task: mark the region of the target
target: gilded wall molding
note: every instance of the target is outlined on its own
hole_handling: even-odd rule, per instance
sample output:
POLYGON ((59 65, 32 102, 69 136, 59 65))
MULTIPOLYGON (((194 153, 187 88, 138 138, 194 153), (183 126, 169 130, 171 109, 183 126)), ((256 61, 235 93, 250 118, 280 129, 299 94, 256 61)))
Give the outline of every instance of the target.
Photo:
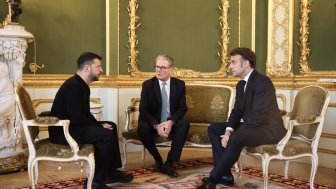
POLYGON ((309 38, 309 14, 311 11, 311 1, 313 0, 300 0, 300 18, 299 22, 300 40, 299 44, 300 46, 300 54, 299 67, 299 71, 300 75, 302 75, 306 77, 314 76, 323 77, 335 77, 336 75, 336 71, 314 71, 309 68, 309 56, 311 51, 310 47, 309 38))
POLYGON ((268 76, 275 77, 284 77, 293 76, 292 67, 292 58, 293 28, 292 24, 293 22, 293 1, 271 0, 273 1, 269 1, 268 16, 268 48, 267 53, 266 72, 268 76))
MULTIPOLYGON (((30 88, 57 88, 61 86, 65 80, 72 76, 71 74, 34 74, 23 74, 23 86, 30 88)), ((149 78, 147 77, 134 77, 127 75, 119 75, 117 76, 101 76, 99 80, 90 84, 91 87, 96 88, 137 88, 141 87, 143 81, 149 78)), ((318 84, 327 88, 330 90, 336 90, 336 83, 328 82, 322 82, 318 81, 319 77, 295 77, 275 78, 271 78, 277 90, 283 89, 286 90, 288 89, 291 90, 299 89, 305 86, 314 84, 318 84)), ((220 78, 214 77, 205 77, 195 78, 191 77, 189 78, 187 77, 182 79, 188 84, 196 84, 221 85, 227 85, 233 87, 235 87, 238 81, 238 78, 232 77, 225 77, 220 78)))
POLYGON ((300 18, 299 22, 300 26, 299 25, 300 37, 300 41, 299 43, 300 47, 300 51, 299 70, 300 74, 305 75, 305 74, 309 74, 311 71, 308 65, 308 59, 311 49, 310 50, 310 45, 308 41, 309 33, 309 22, 308 24, 309 18, 310 8, 311 2, 306 0, 300 0, 300 18))
MULTIPOLYGON (((221 37, 219 42, 218 42, 221 48, 220 52, 217 53, 221 59, 221 65, 218 71, 214 72, 203 72, 197 71, 190 69, 178 68, 174 68, 173 75, 177 77, 193 78, 214 77, 227 77, 228 57, 228 48, 230 32, 229 33, 228 14, 229 4, 229 0, 221 0, 221 3, 218 8, 220 9, 221 15, 219 19, 219 23, 221 28, 221 37)), ((141 24, 139 21, 139 17, 136 13, 139 5, 137 0, 129 0, 128 8, 127 8, 129 15, 130 19, 128 29, 128 41, 129 55, 128 59, 129 63, 128 64, 129 66, 128 71, 132 77, 151 77, 156 74, 153 72, 143 72, 138 69, 138 56, 139 52, 137 48, 138 42, 137 34, 137 30, 141 24)))

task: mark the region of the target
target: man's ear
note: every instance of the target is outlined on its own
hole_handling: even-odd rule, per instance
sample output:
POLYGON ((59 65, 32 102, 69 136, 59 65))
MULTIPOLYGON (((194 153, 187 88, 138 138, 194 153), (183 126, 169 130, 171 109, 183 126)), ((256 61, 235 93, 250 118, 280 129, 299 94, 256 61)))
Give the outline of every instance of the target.
POLYGON ((90 72, 90 68, 91 69, 89 65, 85 65, 84 69, 86 72, 90 72))
POLYGON ((251 68, 251 65, 249 61, 247 60, 245 60, 244 63, 245 67, 250 66, 251 68))

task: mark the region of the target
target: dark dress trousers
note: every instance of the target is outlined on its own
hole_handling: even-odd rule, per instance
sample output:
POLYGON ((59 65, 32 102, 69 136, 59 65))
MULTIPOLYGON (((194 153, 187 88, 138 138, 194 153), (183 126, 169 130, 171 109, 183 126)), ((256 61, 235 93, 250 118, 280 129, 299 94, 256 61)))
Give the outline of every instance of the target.
MULTIPOLYGON (((161 99, 161 93, 159 84, 159 80, 155 77, 151 78, 151 79, 144 81, 142 87, 140 103, 139 107, 138 132, 140 138, 143 144, 156 161, 162 162, 162 159, 156 147, 154 139, 157 134, 157 132, 153 126, 160 123, 161 111, 162 100, 161 99)), ((189 124, 183 117, 187 110, 185 93, 186 93, 185 85, 184 81, 171 77, 170 86, 169 102, 170 108, 170 115, 168 119, 174 122, 170 135, 172 142, 171 148, 168 154, 167 162, 174 162, 179 161, 181 154, 189 129, 189 124)))
MULTIPOLYGON (((77 74, 65 81, 56 94, 51 110, 51 114, 61 119, 70 119, 70 125, 69 132, 76 142, 80 144, 94 144, 95 168, 95 172, 94 181, 100 182, 104 181, 105 177, 115 171, 116 169, 121 167, 121 162, 117 130, 116 124, 112 122, 98 122, 90 112, 90 88, 78 74, 77 74), (102 123, 108 123, 113 126, 113 130, 106 129, 102 127, 102 123)), ((56 127, 48 127, 51 142, 61 144, 67 144, 62 128, 56 127)))
POLYGON ((239 158, 241 151, 244 146, 256 146, 264 144, 273 144, 279 142, 284 137, 286 130, 283 125, 283 121, 278 107, 275 93, 275 89, 269 77, 261 74, 255 70, 251 73, 244 93, 244 88, 245 82, 239 81, 236 87, 236 94, 234 108, 229 117, 228 122, 224 123, 215 123, 209 126, 208 131, 209 136, 212 146, 214 161, 214 167, 210 174, 211 177, 218 180, 223 176, 227 176, 231 175, 230 169, 239 158), (224 134, 227 127, 231 127, 235 130, 230 137, 226 148, 222 148, 220 135, 224 134))

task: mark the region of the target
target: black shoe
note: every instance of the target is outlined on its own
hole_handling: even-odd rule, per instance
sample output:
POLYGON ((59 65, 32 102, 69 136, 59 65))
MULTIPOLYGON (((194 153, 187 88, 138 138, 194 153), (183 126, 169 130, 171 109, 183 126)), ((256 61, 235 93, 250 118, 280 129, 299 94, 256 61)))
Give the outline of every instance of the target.
POLYGON ((202 178, 202 179, 203 183, 197 187, 195 188, 198 189, 214 189, 216 188, 216 184, 209 179, 209 178, 207 179, 202 178), (204 182, 203 180, 204 179, 204 182))
POLYGON ((172 166, 166 165, 164 165, 161 170, 162 173, 166 174, 170 177, 176 178, 177 176, 178 178, 178 173, 174 170, 172 166))
POLYGON ((226 175, 228 176, 224 176, 220 179, 219 183, 224 185, 227 186, 233 186, 234 184, 234 179, 233 175, 226 175))
MULTIPOLYGON (((113 189, 113 188, 108 186, 103 183, 101 183, 93 181, 91 186, 92 188, 90 189, 113 189)), ((83 184, 83 189, 87 189, 87 179, 86 179, 83 184)))
POLYGON ((154 168, 155 171, 161 171, 163 167, 163 163, 158 161, 155 161, 154 168))
POLYGON ((107 184, 118 183, 116 182, 123 183, 128 183, 132 181, 134 177, 133 175, 122 172, 122 171, 117 170, 115 171, 110 175, 106 178, 104 183, 107 184))
MULTIPOLYGON (((227 186, 233 186, 234 184, 234 179, 233 175, 229 175, 227 176, 223 176, 218 182, 218 184, 221 184, 227 186)), ((210 178, 208 177, 204 177, 200 180, 202 180, 202 182, 204 182, 210 178)))

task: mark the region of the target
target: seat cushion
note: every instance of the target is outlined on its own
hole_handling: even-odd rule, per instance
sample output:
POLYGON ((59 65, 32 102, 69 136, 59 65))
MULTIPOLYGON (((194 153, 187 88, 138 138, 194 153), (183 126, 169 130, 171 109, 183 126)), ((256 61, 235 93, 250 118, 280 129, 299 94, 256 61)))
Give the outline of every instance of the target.
MULTIPOLYGON (((52 143, 48 140, 50 139, 44 139, 35 143, 36 152, 37 154, 36 155, 40 157, 43 156, 53 157, 66 158, 70 157, 74 154, 73 153, 69 145, 64 145, 52 143)), ((87 156, 92 153, 94 152, 94 146, 91 144, 81 144, 83 145, 79 145, 79 150, 78 154, 81 156, 87 156)))
POLYGON ((191 124, 187 137, 187 142, 194 143, 202 145, 206 145, 210 144, 209 138, 208 135, 208 126, 203 124, 202 125, 192 124, 191 124))
MULTIPOLYGON (((285 156, 290 156, 299 155, 305 153, 312 153, 312 150, 310 144, 306 142, 300 140, 294 139, 290 139, 284 149, 283 154, 285 156)), ((252 153, 257 153, 262 154, 267 153, 270 155, 274 155, 278 154, 278 150, 276 149, 276 145, 259 145, 261 146, 253 147, 246 147, 247 152, 252 153)))

